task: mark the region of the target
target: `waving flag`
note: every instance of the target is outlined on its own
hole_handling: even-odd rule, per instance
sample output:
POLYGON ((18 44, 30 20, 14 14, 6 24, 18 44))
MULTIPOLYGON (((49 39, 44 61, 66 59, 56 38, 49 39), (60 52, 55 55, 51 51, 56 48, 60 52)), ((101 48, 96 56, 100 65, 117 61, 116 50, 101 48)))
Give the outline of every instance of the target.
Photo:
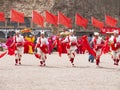
POLYGON ((11 17, 11 22, 15 22, 24 23, 24 13, 19 12, 13 9, 11 11, 11 15, 10 19, 11 17))
POLYGON ((44 17, 39 13, 35 11, 33 11, 32 21, 36 24, 40 25, 40 26, 44 27, 44 17))
POLYGON ((104 23, 98 20, 93 17, 91 18, 92 20, 92 25, 96 27, 101 29, 102 28, 104 27, 104 23))
POLYGON ((72 28, 72 20, 64 15, 60 12, 58 14, 58 23, 63 25, 69 28, 72 28))
POLYGON ((0 58, 4 57, 7 53, 7 52, 7 51, 0 54, 0 58))
POLYGON ((3 12, 0 12, 0 21, 3 22, 5 21, 5 16, 3 12))
POLYGON ((77 25, 81 26, 85 28, 87 27, 88 21, 86 18, 84 18, 77 13, 75 19, 76 17, 76 23, 75 21, 76 25, 77 25))
POLYGON ((50 23, 56 26, 57 26, 57 21, 58 17, 47 11, 45 11, 46 15, 46 22, 50 23))
POLYGON ((106 20, 107 21, 105 21, 107 25, 111 26, 112 27, 116 27, 116 25, 118 21, 114 18, 110 16, 107 15, 105 16, 106 20))
POLYGON ((95 51, 91 48, 87 39, 87 36, 85 34, 83 37, 82 35, 82 39, 83 47, 87 50, 89 50, 87 51, 95 57, 96 57, 96 55, 95 51))

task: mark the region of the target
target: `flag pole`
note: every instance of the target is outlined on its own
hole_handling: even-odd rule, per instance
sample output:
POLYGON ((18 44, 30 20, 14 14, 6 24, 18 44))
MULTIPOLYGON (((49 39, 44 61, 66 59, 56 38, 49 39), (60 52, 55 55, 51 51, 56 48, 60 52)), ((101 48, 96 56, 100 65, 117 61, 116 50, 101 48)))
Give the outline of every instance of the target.
POLYGON ((74 29, 76 29, 76 11, 75 6, 76 8, 76 0, 74 0, 74 17, 75 15, 74 20, 74 29))
POLYGON ((7 20, 5 20, 5 28, 7 28, 7 20))
POLYGON ((42 33, 44 31, 45 33, 44 26, 44 17, 42 15, 43 19, 43 23, 42 28, 42 33))
POLYGON ((75 26, 74 28, 76 29, 76 12, 75 13, 75 19, 74 24, 75 22, 74 26, 75 26))
POLYGON ((105 17, 105 27, 107 27, 106 20, 106 14, 105 17))
POLYGON ((36 1, 37 0, 34 0, 32 6, 32 14, 31 23, 31 27, 33 30, 33 20, 32 22, 33 16, 33 11, 35 7, 36 1))
POLYGON ((31 29, 33 29, 33 25, 32 18, 31 19, 31 29))
MULTIPOLYGON (((44 26, 44 17, 41 15, 43 19, 43 25, 41 25, 42 29, 42 33, 43 31, 45 34, 44 26)), ((42 13, 41 11, 40 14, 42 13)), ((44 13, 44 12, 43 11, 43 13, 44 13)))
POLYGON ((5 37, 7 38, 7 20, 6 18, 5 23, 6 35, 5 37))
POLYGON ((19 29, 20 27, 19 28, 20 24, 20 23, 18 21, 17 25, 19 29))
POLYGON ((33 20, 32 22, 33 18, 33 10, 32 12, 31 23, 31 29, 33 29, 33 20))
POLYGON ((59 23, 59 10, 58 12, 58 22, 57 20, 58 27, 57 34, 59 34, 59 28, 60 30, 59 23))

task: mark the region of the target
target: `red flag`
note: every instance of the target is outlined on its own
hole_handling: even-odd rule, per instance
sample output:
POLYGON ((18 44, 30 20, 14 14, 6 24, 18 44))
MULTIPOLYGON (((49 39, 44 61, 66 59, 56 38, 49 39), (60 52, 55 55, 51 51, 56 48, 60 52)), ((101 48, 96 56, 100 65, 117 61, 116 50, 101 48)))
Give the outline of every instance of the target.
POLYGON ((0 58, 1 58, 7 54, 7 50, 6 52, 0 54, 0 58))
POLYGON ((84 18, 77 13, 76 16, 76 23, 75 21, 76 24, 85 28, 87 27, 88 21, 86 18, 84 18))
POLYGON ((39 13, 35 11, 33 11, 32 21, 36 24, 40 25, 40 26, 44 27, 44 17, 39 13))
POLYGON ((93 17, 92 18, 92 25, 96 27, 101 29, 102 28, 104 27, 104 23, 98 20, 93 17))
POLYGON ((57 21, 58 17, 47 11, 45 11, 46 15, 46 20, 47 22, 52 24, 56 26, 57 26, 57 21))
POLYGON ((5 16, 3 12, 0 12, 0 21, 4 22, 5 20, 5 16))
POLYGON ((107 25, 112 26, 110 27, 115 27, 118 21, 114 18, 110 16, 107 15, 105 16, 106 20, 107 21, 105 21, 107 25))
POLYGON ((95 52, 90 46, 88 42, 87 37, 85 34, 83 37, 82 35, 82 40, 83 46, 87 51, 88 49, 88 52, 94 56, 95 57, 96 57, 96 53, 95 52))
POLYGON ((14 22, 24 23, 24 13, 19 12, 13 9, 11 11, 11 21, 14 22))
POLYGON ((36 58, 41 59, 41 55, 37 53, 34 54, 36 58))
POLYGON ((60 12, 58 14, 58 23, 63 25, 69 28, 72 28, 72 20, 64 15, 60 12))

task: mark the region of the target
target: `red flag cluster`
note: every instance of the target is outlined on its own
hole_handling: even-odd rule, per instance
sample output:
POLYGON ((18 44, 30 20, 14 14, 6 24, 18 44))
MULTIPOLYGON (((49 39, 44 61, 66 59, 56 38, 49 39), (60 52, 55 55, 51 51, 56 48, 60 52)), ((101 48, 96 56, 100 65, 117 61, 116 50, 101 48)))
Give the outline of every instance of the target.
MULTIPOLYGON (((32 21, 36 24, 40 25, 40 26, 44 27, 44 23, 45 21, 56 26, 58 26, 58 24, 61 24, 68 28, 72 28, 72 19, 64 15, 63 13, 59 12, 57 17, 56 15, 55 15, 47 11, 45 11, 45 18, 39 13, 38 12, 33 10, 32 19, 32 21)), ((11 22, 15 22, 24 23, 24 13, 19 12, 13 9, 11 11, 11 17, 10 15, 11 22)), ((81 26, 85 28, 86 28, 88 24, 88 20, 77 13, 76 12, 75 20, 76 18, 75 23, 76 25, 81 26)), ((114 18, 110 16, 106 15, 105 17, 105 21, 106 25, 113 27, 116 27, 118 21, 114 18)), ((92 24, 92 25, 100 29, 104 27, 104 25, 105 27, 104 22, 102 22, 93 17, 91 18, 92 24)), ((4 22, 5 20, 5 16, 3 12, 0 12, 0 22, 4 22)))

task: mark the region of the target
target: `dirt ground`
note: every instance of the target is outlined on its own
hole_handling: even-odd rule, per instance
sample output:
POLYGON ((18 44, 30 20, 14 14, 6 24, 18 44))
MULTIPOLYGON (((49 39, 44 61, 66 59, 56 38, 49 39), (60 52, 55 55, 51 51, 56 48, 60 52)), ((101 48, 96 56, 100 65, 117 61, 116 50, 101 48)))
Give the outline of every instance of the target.
POLYGON ((39 64, 39 60, 34 57, 36 56, 32 55, 26 55, 28 54, 23 55, 22 64, 21 66, 15 66, 14 63, 14 58, 13 56, 9 56, 7 55, 1 59, 0 60, 0 90, 120 90, 120 66, 114 66, 110 55, 109 54, 105 55, 104 54, 101 58, 100 68, 96 67, 95 63, 89 63, 87 59, 88 59, 88 55, 87 54, 83 55, 82 54, 76 55, 75 62, 75 66, 77 67, 72 67, 68 59, 67 55, 63 54, 62 57, 59 57, 57 53, 53 53, 52 55, 48 55, 47 62, 46 60, 47 66, 45 67, 40 67, 39 64))

